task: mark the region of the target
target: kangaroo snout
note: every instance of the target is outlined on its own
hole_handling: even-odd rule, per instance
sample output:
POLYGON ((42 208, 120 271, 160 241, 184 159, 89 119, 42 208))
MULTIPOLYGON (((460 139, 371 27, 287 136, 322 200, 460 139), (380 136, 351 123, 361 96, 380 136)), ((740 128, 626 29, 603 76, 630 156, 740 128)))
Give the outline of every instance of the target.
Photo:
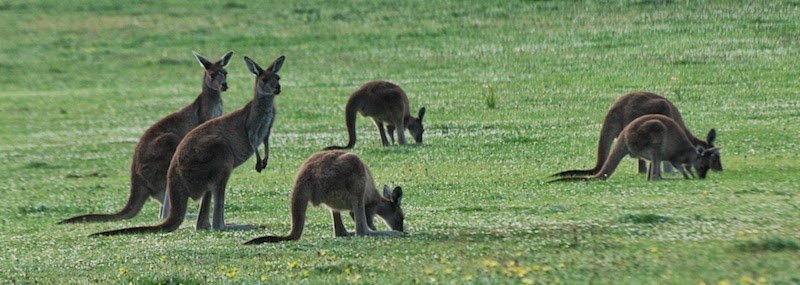
POLYGON ((228 86, 227 82, 223 82, 221 85, 221 91, 227 91, 228 87, 228 86))

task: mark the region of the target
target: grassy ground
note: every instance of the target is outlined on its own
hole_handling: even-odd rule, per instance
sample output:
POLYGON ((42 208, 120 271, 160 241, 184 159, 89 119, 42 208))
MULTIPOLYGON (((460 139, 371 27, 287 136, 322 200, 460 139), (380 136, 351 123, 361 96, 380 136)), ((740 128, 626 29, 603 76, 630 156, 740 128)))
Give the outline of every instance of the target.
POLYGON ((0 196, 0 283, 97 283, 102 284, 283 283, 602 284, 787 284, 800 282, 800 192, 800 144, 800 96, 797 68, 800 64, 800 2, 794 1, 378 1, 276 1, 272 4, 237 1, 111 1, 3 0, 0 4, 0 32, 0 196), (227 193, 226 217, 229 222, 265 225, 258 231, 196 232, 190 219, 175 233, 90 239, 85 235, 102 230, 157 223, 157 203, 148 202, 140 215, 130 221, 80 225, 55 225, 62 218, 89 212, 111 212, 120 208, 127 196, 130 159, 138 137, 154 121, 188 103, 199 93, 201 69, 191 56, 192 50, 214 60, 230 49, 236 53, 228 69, 230 90, 223 95, 228 113, 251 99, 253 82, 241 59, 245 54, 265 66, 279 55, 286 55, 269 168, 257 174, 251 159, 233 173, 227 193), (311 208, 304 237, 298 242, 244 247, 241 242, 265 233, 282 234, 289 231, 288 199, 295 172, 305 158, 328 145, 346 142, 343 111, 347 96, 368 80, 395 81, 408 92, 412 109, 427 107, 425 146, 382 148, 369 120, 359 118, 356 152, 369 164, 378 183, 404 186, 407 238, 332 238, 329 214, 324 208, 311 208), (634 172, 635 162, 627 159, 610 180, 596 183, 546 184, 549 173, 592 165, 598 129, 608 106, 622 94, 643 89, 664 94, 680 108, 689 127, 698 135, 717 128, 725 170, 701 181, 676 179, 650 183, 634 172), (494 92, 496 108, 487 107, 486 95, 494 92))

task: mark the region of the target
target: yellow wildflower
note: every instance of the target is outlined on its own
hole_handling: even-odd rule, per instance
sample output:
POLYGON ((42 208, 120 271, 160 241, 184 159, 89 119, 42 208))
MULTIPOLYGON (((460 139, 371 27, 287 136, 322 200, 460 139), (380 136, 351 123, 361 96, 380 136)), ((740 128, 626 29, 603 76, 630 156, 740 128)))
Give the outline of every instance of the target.
POLYGON ((299 263, 296 261, 294 261, 292 262, 288 265, 289 270, 290 269, 291 269, 295 268, 299 266, 299 263))
POLYGON ((484 261, 483 259, 483 265, 486 267, 493 268, 497 266, 498 266, 499 263, 497 261, 485 259, 484 261))
POLYGON ((120 267, 119 270, 119 275, 123 275, 127 273, 127 272, 126 268, 122 267, 120 267))

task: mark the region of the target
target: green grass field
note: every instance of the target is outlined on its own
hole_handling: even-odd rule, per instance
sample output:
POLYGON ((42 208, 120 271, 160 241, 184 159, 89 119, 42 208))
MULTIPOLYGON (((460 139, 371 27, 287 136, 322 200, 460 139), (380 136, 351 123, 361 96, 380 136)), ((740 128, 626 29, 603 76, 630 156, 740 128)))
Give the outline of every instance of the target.
POLYGON ((800 284, 800 104, 800 2, 793 0, 767 1, 420 1, 213 1, 5 0, 0 1, 0 197, 0 283, 7 284, 328 284, 800 284), (193 50, 215 61, 230 49, 236 53, 228 68, 230 89, 223 95, 226 113, 243 106, 252 96, 253 80, 241 57, 246 55, 265 66, 281 54, 285 56, 269 167, 257 174, 253 158, 234 171, 227 190, 226 220, 231 223, 264 225, 259 231, 196 232, 190 219, 174 233, 96 238, 86 236, 97 231, 157 223, 158 204, 150 201, 136 218, 121 222, 57 225, 59 220, 82 213, 118 211, 128 196, 130 160, 138 138, 149 125, 192 101, 200 91, 202 70, 192 56, 193 50), (347 97, 366 81, 387 79, 405 88, 413 110, 427 107, 425 145, 417 147, 382 147, 370 120, 359 116, 357 153, 369 164, 377 183, 403 186, 406 238, 334 238, 327 208, 310 208, 305 233, 298 242, 252 246, 240 245, 251 237, 289 232, 288 200, 296 171, 307 157, 328 145, 346 143, 343 108, 347 97), (635 173, 635 161, 627 158, 609 181, 547 184, 550 173, 593 165, 598 130, 609 105, 622 94, 645 89, 665 95, 680 108, 689 128, 699 136, 716 127, 725 171, 710 173, 708 180, 669 179, 653 183, 635 173), (494 94, 496 107, 488 107, 489 92, 494 94))

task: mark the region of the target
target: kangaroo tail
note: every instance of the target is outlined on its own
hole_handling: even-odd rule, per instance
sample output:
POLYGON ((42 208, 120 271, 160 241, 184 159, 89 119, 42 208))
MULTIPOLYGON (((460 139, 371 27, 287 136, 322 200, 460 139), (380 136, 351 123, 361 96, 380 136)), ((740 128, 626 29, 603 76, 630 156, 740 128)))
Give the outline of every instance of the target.
POLYGON ((330 146, 325 148, 325 150, 334 150, 349 149, 353 148, 356 142, 356 121, 357 109, 350 100, 349 100, 345 111, 346 119, 346 125, 348 133, 348 144, 345 146, 330 146))
POLYGON ((188 199, 188 194, 182 191, 172 191, 169 196, 171 206, 169 212, 169 214, 164 222, 155 226, 148 226, 127 228, 90 234, 89 237, 106 236, 129 234, 138 234, 162 232, 172 232, 179 228, 184 220, 187 209, 188 199))
POLYGON ((596 162, 595 165, 592 169, 580 170, 573 170, 563 171, 552 175, 553 177, 576 176, 585 176, 594 175, 600 171, 604 164, 609 154, 609 151, 614 140, 621 131, 624 126, 620 126, 615 122, 620 120, 610 113, 605 117, 603 125, 601 128, 598 141, 596 162))
POLYGON ((306 216, 306 212, 309 202, 309 198, 308 196, 311 192, 311 190, 304 190, 306 183, 302 182, 296 182, 296 186, 292 193, 290 209, 292 218, 292 227, 288 236, 264 236, 253 239, 245 243, 245 245, 249 245, 265 243, 272 243, 286 241, 294 241, 299 239, 303 232, 306 216))
POLYGON ((627 146, 626 142, 622 141, 617 141, 617 143, 609 155, 599 172, 590 178, 597 180, 604 180, 611 176, 614 172, 623 158, 630 153, 627 146))
POLYGON ((250 240, 243 244, 248 245, 252 245, 266 243, 274 243, 286 241, 291 241, 299 239, 300 238, 294 238, 290 236, 263 236, 250 240))
POLYGON ((591 177, 563 177, 558 179, 549 181, 546 183, 563 182, 569 182, 584 181, 588 181, 595 180, 591 177))
POLYGON ((129 219, 137 215, 144 205, 148 197, 147 193, 142 189, 137 188, 132 185, 130 194, 127 203, 122 209, 115 213, 111 214, 89 214, 77 216, 60 221, 58 224, 80 223, 87 222, 98 222, 115 221, 129 219))

